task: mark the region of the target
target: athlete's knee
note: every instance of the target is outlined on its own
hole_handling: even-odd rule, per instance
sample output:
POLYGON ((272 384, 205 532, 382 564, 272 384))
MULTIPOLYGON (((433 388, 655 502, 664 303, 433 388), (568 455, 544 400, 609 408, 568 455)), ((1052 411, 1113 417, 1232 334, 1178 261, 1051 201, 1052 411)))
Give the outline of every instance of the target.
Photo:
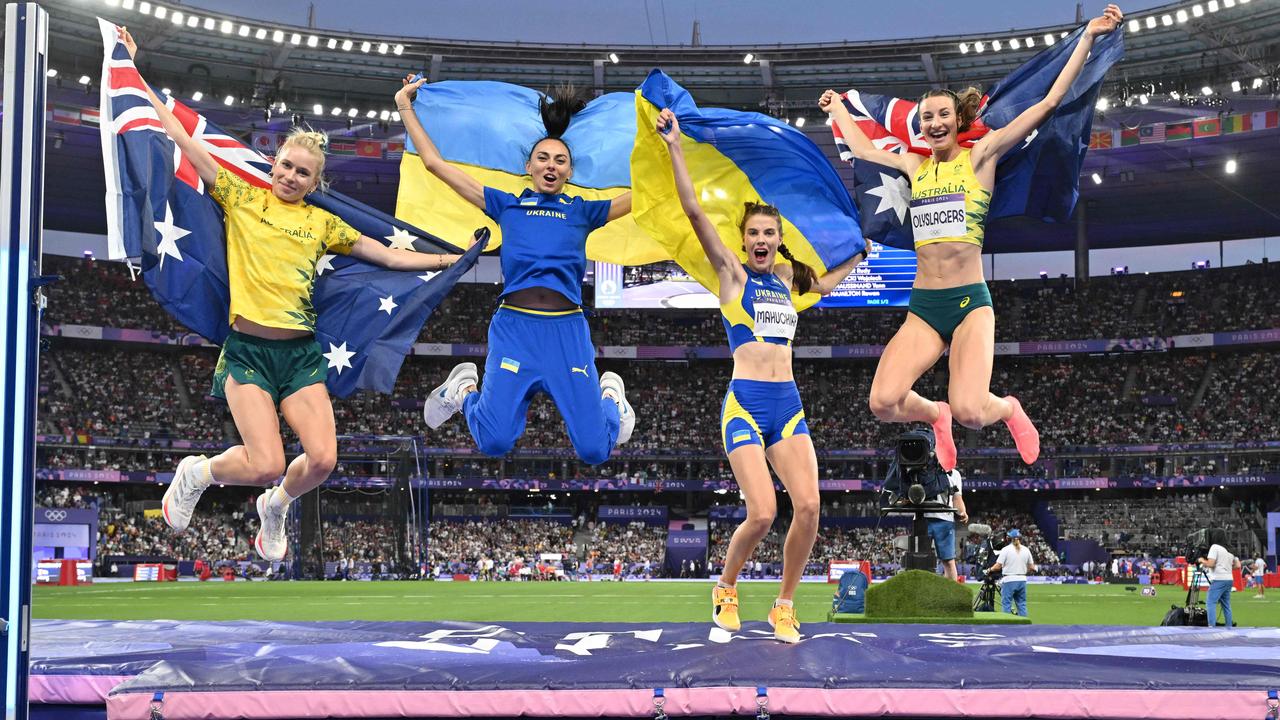
POLYGON ((337 463, 337 452, 336 447, 327 447, 314 450, 309 450, 306 452, 307 460, 307 469, 309 474, 322 474, 326 476, 332 473, 336 467, 337 463))
POLYGON ((575 444, 575 450, 581 460, 585 463, 592 466, 599 465, 607 461, 610 458, 611 448, 604 443, 594 443, 592 444, 575 444))
POLYGON ((491 457, 501 457, 506 455, 514 446, 518 438, 514 436, 499 436, 495 434, 476 434, 475 439, 478 449, 484 454, 491 457))
POLYGON ((874 416, 883 421, 890 421, 895 419, 897 410, 905 398, 906 394, 873 387, 869 399, 870 409, 874 416))
POLYGON ((816 528, 819 520, 820 508, 820 502, 818 497, 814 497, 801 499, 797 498, 792 498, 793 508, 793 517, 792 521, 793 525, 797 524, 801 524, 806 527, 811 527, 816 528))
POLYGON ((749 509, 748 514, 741 526, 746 533, 755 538, 763 538, 770 530, 773 524, 776 514, 776 508, 768 508, 753 512, 749 509))
POLYGON ((985 402, 967 399, 959 399, 950 403, 953 418, 955 422, 964 427, 977 430, 983 427, 983 418, 985 402))
POLYGON ((285 473, 285 461, 282 453, 276 454, 264 454, 255 456, 249 455, 249 465, 251 472, 251 483, 263 486, 271 485, 285 473))

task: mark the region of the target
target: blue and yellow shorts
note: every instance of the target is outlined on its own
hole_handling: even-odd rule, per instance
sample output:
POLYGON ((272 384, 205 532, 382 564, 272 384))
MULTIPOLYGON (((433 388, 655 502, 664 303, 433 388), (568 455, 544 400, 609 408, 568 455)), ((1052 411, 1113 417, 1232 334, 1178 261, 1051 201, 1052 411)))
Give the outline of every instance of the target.
POLYGON ((722 405, 722 438, 726 456, 742 446, 755 445, 767 448, 786 438, 799 434, 810 434, 795 381, 774 382, 739 379, 732 379, 722 405))

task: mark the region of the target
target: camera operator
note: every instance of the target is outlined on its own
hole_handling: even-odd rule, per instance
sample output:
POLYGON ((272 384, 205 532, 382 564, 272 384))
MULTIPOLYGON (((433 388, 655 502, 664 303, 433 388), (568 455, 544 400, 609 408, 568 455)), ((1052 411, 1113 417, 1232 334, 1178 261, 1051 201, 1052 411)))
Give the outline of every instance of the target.
POLYGON ((1022 544, 1020 531, 1016 528, 1008 531, 1007 536, 1012 541, 1000 550, 995 563, 988 569, 988 573, 1002 572, 1001 599, 1003 612, 1009 613, 1015 601, 1019 616, 1027 617, 1026 598, 1026 574, 1036 572, 1036 567, 1029 549, 1022 544))
POLYGON ((938 559, 943 564, 945 577, 955 581, 958 577, 956 565, 955 536, 955 522, 967 523, 968 516, 962 496, 962 477, 958 470, 953 469, 947 476, 949 488, 948 492, 937 495, 935 501, 955 508, 954 519, 952 513, 942 512, 932 512, 924 515, 928 522, 928 532, 933 541, 938 559))
POLYGON ((1217 528, 1210 534, 1211 544, 1207 556, 1198 558, 1198 563, 1208 570, 1208 577, 1210 584, 1206 605, 1209 627, 1216 627, 1217 606, 1221 605, 1227 628, 1233 627, 1231 604, 1231 596, 1233 585, 1233 570, 1241 567, 1240 561, 1221 544, 1226 541, 1226 532, 1217 528))

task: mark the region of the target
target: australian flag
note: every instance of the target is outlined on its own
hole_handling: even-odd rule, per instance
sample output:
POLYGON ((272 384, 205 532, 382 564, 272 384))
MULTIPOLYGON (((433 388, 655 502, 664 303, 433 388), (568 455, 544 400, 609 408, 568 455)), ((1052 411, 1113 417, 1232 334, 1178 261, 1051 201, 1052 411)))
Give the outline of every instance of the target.
MULTIPOLYGON (((1095 104, 1107 70, 1124 55, 1122 28, 1096 39, 1090 57, 1056 112, 1023 142, 1006 153, 997 165, 996 182, 988 219, 1024 215, 1061 223, 1071 216, 1078 194, 1079 173, 1088 147, 1095 104)), ((911 249, 914 243, 909 222, 910 180, 894 169, 867 161, 856 161, 836 126, 832 126, 840 156, 851 163, 855 171, 854 194, 865 236, 892 247, 911 249)), ((1066 63, 1084 30, 1084 26, 1035 56, 996 84, 983 100, 978 121, 958 140, 968 148, 991 129, 1003 127, 1026 109, 1043 99, 1066 63)), ((861 130, 877 147, 899 153, 931 153, 921 133, 915 101, 851 91, 843 94, 845 104, 861 130)), ((1002 250, 988 243, 988 251, 1002 250)))
MULTIPOLYGON (((108 240, 112 258, 140 258, 143 278, 161 305, 181 323, 213 343, 222 344, 228 333, 229 297, 223 213, 187 158, 165 133, 145 90, 144 82, 111 23, 99 20, 105 50, 101 94, 101 130, 107 185, 108 240)), ((327 388, 340 398, 362 389, 391 393, 399 370, 426 320, 461 276, 473 266, 489 235, 485 229, 461 260, 442 272, 417 273, 387 270, 344 255, 326 254, 317 262, 312 300, 317 316, 315 335, 328 362, 327 388)), ((364 234, 397 248, 426 252, 462 252, 454 246, 338 193, 315 193, 308 201, 338 216, 364 234)), ((270 161, 175 99, 167 104, 192 137, 203 142, 220 165, 255 186, 270 187, 270 161)))

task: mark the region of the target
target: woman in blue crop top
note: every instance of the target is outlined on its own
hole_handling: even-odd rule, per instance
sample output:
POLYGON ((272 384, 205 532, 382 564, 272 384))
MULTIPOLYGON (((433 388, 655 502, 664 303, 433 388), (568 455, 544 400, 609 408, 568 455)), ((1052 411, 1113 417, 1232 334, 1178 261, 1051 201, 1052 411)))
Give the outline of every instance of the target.
POLYGON ((411 102, 424 81, 408 76, 396 97, 397 108, 424 167, 466 200, 483 210, 502 229, 501 264, 505 282, 501 304, 490 324, 483 389, 474 363, 461 363, 425 398, 424 419, 434 430, 461 409, 479 449, 489 456, 504 456, 522 435, 529 403, 538 391, 549 393, 560 411, 576 453, 585 462, 594 466, 607 460, 614 446, 628 441, 636 418, 626 398, 622 379, 612 371, 598 377, 594 349, 581 308, 581 284, 586 262, 585 249, 588 233, 630 212, 630 192, 606 201, 591 201, 561 193, 574 168, 570 148, 561 138, 574 114, 586 104, 571 88, 557 88, 553 97, 544 96, 539 106, 547 135, 534 144, 525 165, 533 186, 517 196, 486 186, 444 160, 416 116, 411 102))
POLYGON ((801 638, 792 600, 817 535, 819 503, 817 461, 790 363, 797 315, 791 299, 792 291, 829 294, 867 254, 865 250, 819 278, 810 267, 795 261, 782 242, 782 225, 778 209, 762 203, 747 202, 740 228, 747 261, 744 265, 725 243, 699 203, 682 152, 678 119, 668 108, 661 111, 656 130, 668 145, 680 202, 719 281, 719 300, 733 356, 734 372, 724 402, 721 421, 724 449, 747 505, 747 517, 734 533, 727 551, 723 571, 712 593, 713 621, 724 630, 737 631, 740 627, 736 582, 739 572, 772 526, 776 512, 776 498, 768 466, 773 466, 789 495, 794 512, 785 542, 781 588, 768 618, 778 640, 795 643, 801 638), (789 263, 774 264, 779 252, 789 263))

